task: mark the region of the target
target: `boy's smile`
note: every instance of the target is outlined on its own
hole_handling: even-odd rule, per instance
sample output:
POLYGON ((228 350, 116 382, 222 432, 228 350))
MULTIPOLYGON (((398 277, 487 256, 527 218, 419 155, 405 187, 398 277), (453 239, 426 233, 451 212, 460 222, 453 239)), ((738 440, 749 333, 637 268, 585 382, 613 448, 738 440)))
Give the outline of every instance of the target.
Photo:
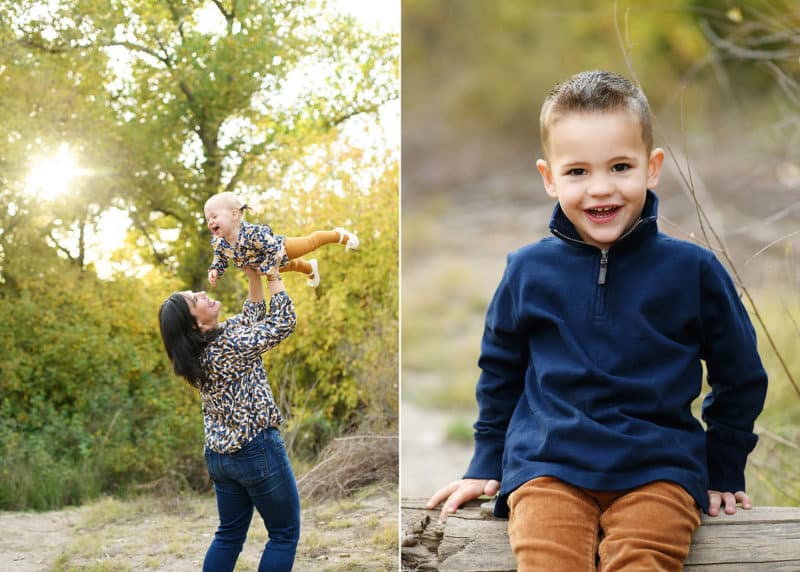
POLYGON ((543 178, 546 190, 551 197, 557 198, 564 213, 573 224, 583 241, 602 249, 607 249, 638 222, 645 203, 647 189, 657 185, 664 154, 661 149, 654 149, 648 156, 640 124, 635 114, 625 109, 607 112, 571 112, 557 119, 552 125, 546 155, 549 159, 537 161, 537 167, 543 178))

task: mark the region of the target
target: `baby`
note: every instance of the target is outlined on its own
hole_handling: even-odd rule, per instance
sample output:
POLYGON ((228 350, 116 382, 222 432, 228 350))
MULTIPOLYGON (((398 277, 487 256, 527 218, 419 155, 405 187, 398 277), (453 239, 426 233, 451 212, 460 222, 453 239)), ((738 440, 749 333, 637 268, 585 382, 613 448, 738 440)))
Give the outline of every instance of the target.
POLYGON ((308 285, 316 288, 320 280, 317 259, 305 260, 301 257, 326 244, 344 244, 346 250, 358 250, 359 241, 356 235, 342 228, 326 231, 314 231, 310 235, 301 237, 289 237, 273 234, 269 226, 249 223, 243 220, 243 211, 247 208, 233 192, 222 192, 209 198, 204 208, 207 225, 212 234, 211 244, 214 252, 214 258, 208 272, 208 279, 213 287, 225 271, 231 259, 236 268, 252 267, 270 279, 278 279, 278 272, 295 271, 308 275, 308 285))

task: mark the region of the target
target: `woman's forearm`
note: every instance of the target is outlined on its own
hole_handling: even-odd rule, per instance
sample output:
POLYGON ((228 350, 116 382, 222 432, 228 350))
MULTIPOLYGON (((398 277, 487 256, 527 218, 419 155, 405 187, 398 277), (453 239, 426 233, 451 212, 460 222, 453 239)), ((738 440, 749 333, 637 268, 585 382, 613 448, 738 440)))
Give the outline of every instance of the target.
POLYGON ((273 280, 267 280, 268 289, 270 296, 285 291, 283 284, 280 278, 273 280))
POLYGON ((250 272, 246 272, 248 278, 249 294, 249 300, 253 302, 259 302, 264 300, 264 294, 263 283, 261 277, 257 272, 252 271, 250 272))
MULTIPOLYGON (((264 293, 262 276, 253 270, 247 269, 246 272, 248 278, 249 288, 249 300, 253 302, 259 302, 264 300, 264 293)), ((271 275, 267 277, 268 291, 271 296, 277 293, 285 291, 284 287, 279 275, 276 273, 276 279, 272 279, 271 275)))

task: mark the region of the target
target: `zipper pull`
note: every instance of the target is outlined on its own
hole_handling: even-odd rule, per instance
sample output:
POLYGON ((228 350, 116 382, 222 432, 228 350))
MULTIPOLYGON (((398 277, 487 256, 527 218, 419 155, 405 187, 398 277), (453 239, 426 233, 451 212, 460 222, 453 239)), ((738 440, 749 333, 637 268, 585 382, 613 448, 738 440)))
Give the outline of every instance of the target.
POLYGON ((602 249, 600 255, 601 253, 600 262, 600 267, 598 277, 598 285, 604 285, 606 281, 607 268, 608 264, 608 249, 602 249))

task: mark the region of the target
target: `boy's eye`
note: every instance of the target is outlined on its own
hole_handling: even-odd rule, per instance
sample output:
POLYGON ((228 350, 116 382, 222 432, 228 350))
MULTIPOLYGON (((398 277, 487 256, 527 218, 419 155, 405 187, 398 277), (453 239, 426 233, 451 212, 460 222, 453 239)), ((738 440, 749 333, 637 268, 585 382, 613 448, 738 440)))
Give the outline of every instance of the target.
POLYGON ((627 163, 618 163, 614 165, 613 165, 611 170, 613 171, 611 172, 622 172, 627 170, 631 168, 631 165, 627 163))
POLYGON ((581 176, 586 174, 586 170, 582 168, 573 168, 568 170, 566 174, 572 176, 581 176))

